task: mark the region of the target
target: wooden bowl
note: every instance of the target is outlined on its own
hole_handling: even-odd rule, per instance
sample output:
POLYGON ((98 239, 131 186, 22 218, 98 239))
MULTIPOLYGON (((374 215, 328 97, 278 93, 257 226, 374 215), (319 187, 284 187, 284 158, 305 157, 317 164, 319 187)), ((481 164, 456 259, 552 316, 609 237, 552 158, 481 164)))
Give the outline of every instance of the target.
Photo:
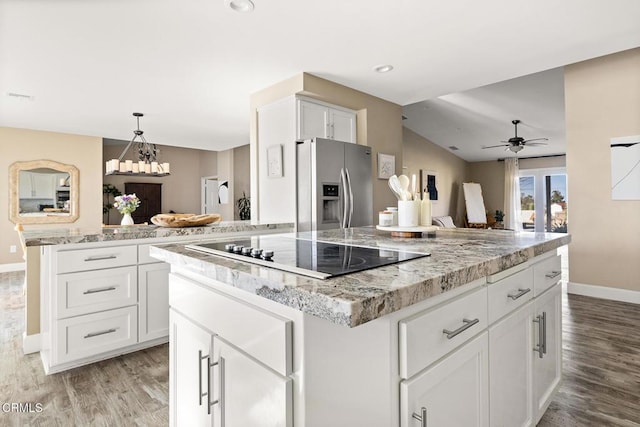
POLYGON ((173 228, 185 227, 202 226, 218 222, 222 220, 221 214, 203 214, 199 215, 191 214, 157 214, 151 218, 151 222, 156 225, 164 227, 175 227, 173 228))

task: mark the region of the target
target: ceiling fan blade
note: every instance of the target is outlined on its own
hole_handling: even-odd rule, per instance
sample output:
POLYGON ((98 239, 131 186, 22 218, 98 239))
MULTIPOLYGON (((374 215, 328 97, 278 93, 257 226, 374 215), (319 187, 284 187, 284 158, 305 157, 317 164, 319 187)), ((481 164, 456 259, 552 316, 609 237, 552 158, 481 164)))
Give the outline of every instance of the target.
POLYGON ((491 148, 504 147, 508 147, 511 145, 509 144, 498 144, 500 145, 487 146, 483 146, 482 149, 491 148))
POLYGON ((543 142, 534 142, 532 143, 527 143, 526 146, 544 146, 549 145, 543 142))
POLYGON ((528 143, 534 141, 547 141, 550 139, 546 138, 536 138, 534 139, 524 140, 523 143, 528 143))

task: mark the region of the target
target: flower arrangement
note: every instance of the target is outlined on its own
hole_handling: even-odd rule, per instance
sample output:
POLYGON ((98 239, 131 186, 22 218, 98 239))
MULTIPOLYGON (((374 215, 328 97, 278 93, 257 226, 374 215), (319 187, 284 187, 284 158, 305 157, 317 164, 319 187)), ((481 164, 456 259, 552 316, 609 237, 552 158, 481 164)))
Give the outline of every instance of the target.
POLYGON ((135 193, 128 195, 126 194, 115 197, 113 206, 122 214, 130 214, 135 211, 140 204, 140 200, 138 198, 135 193))

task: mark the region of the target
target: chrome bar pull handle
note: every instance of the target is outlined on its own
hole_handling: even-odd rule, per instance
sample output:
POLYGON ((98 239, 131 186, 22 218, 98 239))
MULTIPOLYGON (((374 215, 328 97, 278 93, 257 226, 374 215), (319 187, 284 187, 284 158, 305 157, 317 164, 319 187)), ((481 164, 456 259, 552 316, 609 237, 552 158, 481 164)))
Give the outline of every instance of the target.
POLYGON ((545 277, 549 279, 552 279, 558 277, 561 273, 561 271, 553 271, 544 275, 546 276, 545 277))
POLYGON ((531 291, 531 289, 530 288, 522 289, 519 288, 517 293, 512 294, 508 294, 507 297, 513 300, 516 300, 523 296, 531 291))
POLYGON ((533 322, 538 324, 538 344, 536 344, 533 350, 537 352, 538 352, 539 359, 544 357, 544 348, 542 342, 543 342, 544 328, 543 316, 541 315, 537 315, 533 321, 533 322))
POLYGON ((346 180, 348 184, 349 196, 349 214, 347 223, 345 228, 350 228, 351 226, 352 217, 353 213, 353 194, 350 177, 349 173, 348 168, 345 168, 346 177, 347 179, 346 180))
POLYGON ((421 410, 421 414, 414 413, 412 414, 412 418, 419 421, 421 423, 421 427, 427 427, 427 411, 426 407, 422 407, 421 410))
POLYGON ((219 402, 219 400, 211 401, 211 368, 218 365, 218 362, 211 363, 211 358, 207 355, 207 394, 206 392, 207 398, 207 414, 210 415, 211 413, 211 407, 219 402))
POLYGON ((106 260, 111 259, 115 259, 118 257, 115 255, 108 255, 104 256, 88 257, 83 260, 86 262, 93 261, 106 260))
POLYGON ((546 312, 543 312, 541 317, 542 329, 543 334, 542 337, 542 348, 543 354, 547 354, 547 339, 546 316, 546 312))
POLYGON ((98 332, 90 333, 84 336, 85 339, 94 337, 98 336, 112 333, 116 332, 117 329, 116 328, 112 328, 110 329, 98 332))
POLYGON ((340 179, 343 187, 343 199, 344 205, 343 210, 343 214, 341 222, 341 229, 347 228, 347 223, 348 219, 347 215, 348 209, 348 200, 347 198, 349 193, 348 190, 346 174, 344 168, 341 168, 341 175, 340 179))
POLYGON ((203 356, 202 354, 202 350, 199 350, 198 354, 199 376, 199 392, 198 390, 199 398, 199 406, 202 406, 202 398, 208 394, 208 392, 202 392, 202 360, 207 359, 210 357, 207 355, 203 356))
POLYGON ((479 322, 478 318, 471 320, 467 319, 463 319, 463 326, 462 326, 457 329, 453 331, 448 330, 444 328, 443 333, 447 335, 447 339, 451 339, 468 329, 479 322))
POLYGON ((83 292, 84 295, 90 294, 104 292, 115 290, 116 290, 116 287, 112 286, 109 287, 99 288, 90 289, 83 292))

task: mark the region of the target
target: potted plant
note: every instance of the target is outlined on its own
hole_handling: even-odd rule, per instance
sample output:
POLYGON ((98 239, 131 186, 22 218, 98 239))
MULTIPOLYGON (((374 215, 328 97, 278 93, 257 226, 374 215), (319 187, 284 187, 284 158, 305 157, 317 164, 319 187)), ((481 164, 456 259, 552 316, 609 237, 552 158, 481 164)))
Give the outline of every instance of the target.
POLYGON ((500 210, 496 210, 495 213, 494 217, 496 221, 496 228, 502 228, 503 226, 504 212, 500 210))
POLYGON ((245 192, 243 192, 243 196, 237 200, 236 204, 238 209, 239 215, 240 220, 250 220, 251 213, 250 210, 250 199, 246 196, 245 192))
POLYGON ((110 184, 103 184, 103 214, 106 215, 106 224, 110 224, 109 215, 110 211, 114 206, 111 200, 111 197, 116 197, 122 194, 114 185, 110 184))

